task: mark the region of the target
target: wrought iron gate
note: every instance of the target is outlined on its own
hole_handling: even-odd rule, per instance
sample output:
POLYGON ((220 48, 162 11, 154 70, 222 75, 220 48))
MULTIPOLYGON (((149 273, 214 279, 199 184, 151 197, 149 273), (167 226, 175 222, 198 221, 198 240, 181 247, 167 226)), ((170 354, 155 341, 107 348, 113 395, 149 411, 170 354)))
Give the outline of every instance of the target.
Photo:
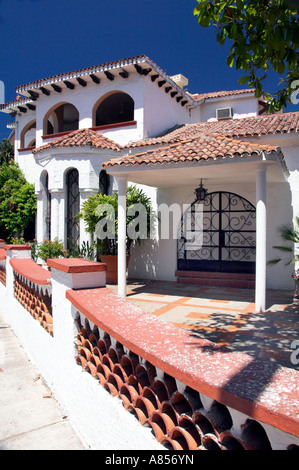
POLYGON ((206 195, 204 201, 196 200, 182 217, 178 242, 177 263, 178 270, 228 272, 254 273, 255 269, 255 207, 246 199, 234 193, 228 192, 213 192, 206 195), (198 229, 195 217, 197 204, 202 204, 202 218, 201 239, 202 243, 200 247, 193 246, 191 238, 195 236, 198 229), (189 219, 190 232, 186 233, 186 215, 189 219))
POLYGON ((46 175, 45 186, 46 203, 45 212, 45 220, 46 234, 45 238, 50 240, 51 238, 51 194, 48 188, 48 183, 49 179, 48 174, 46 175))
POLYGON ((79 221, 75 218, 78 213, 80 209, 79 177, 78 171, 76 169, 72 169, 67 173, 66 177, 67 199, 67 212, 66 216, 67 238, 67 248, 70 249, 74 247, 78 246, 80 234, 79 221))

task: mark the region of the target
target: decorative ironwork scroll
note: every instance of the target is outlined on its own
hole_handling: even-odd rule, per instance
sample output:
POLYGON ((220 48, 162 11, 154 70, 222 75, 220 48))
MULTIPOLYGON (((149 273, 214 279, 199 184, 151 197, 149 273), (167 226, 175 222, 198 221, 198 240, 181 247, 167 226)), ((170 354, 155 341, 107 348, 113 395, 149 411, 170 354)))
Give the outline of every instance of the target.
POLYGON ((79 242, 80 232, 79 222, 76 218, 77 214, 79 213, 80 207, 79 178, 79 175, 77 169, 73 169, 68 172, 66 177, 67 197, 67 213, 66 217, 67 233, 67 237, 68 249, 78 246, 79 242))
POLYGON ((230 272, 240 272, 253 273, 255 268, 255 248, 256 244, 255 237, 255 221, 256 217, 255 208, 248 200, 234 193, 228 192, 212 192, 207 195, 204 201, 194 201, 188 210, 188 214, 183 215, 181 222, 177 253, 178 265, 179 270, 230 272), (195 236, 198 230, 195 215, 197 211, 195 210, 197 204, 202 204, 203 215, 202 220, 202 246, 192 248, 190 237, 190 231, 188 231, 188 238, 186 238, 186 219, 191 218, 189 225, 195 236))

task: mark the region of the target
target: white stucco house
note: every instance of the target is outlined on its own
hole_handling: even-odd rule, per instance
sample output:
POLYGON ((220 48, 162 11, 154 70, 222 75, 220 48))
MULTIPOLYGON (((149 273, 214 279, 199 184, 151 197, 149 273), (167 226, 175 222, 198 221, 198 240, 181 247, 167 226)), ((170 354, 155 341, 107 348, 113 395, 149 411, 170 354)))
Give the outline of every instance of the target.
MULTIPOLYGON (((36 237, 38 241, 57 237, 66 243, 69 238, 79 244, 89 239, 82 221, 78 223, 74 217, 88 196, 104 191, 118 190, 120 203, 119 230, 119 292, 124 293, 125 282, 124 245, 125 221, 121 211, 125 203, 125 189, 128 182, 137 183, 148 192, 156 209, 164 204, 168 208, 175 204, 184 213, 189 204, 188 215, 192 218, 198 203, 203 207, 203 233, 202 246, 190 245, 190 241, 177 221, 169 237, 162 237, 159 226, 154 240, 146 240, 132 251, 129 268, 129 277, 197 282, 197 278, 213 280, 234 275, 239 280, 253 281, 256 291, 256 309, 264 310, 266 288, 292 289, 291 268, 284 265, 268 266, 267 261, 276 256, 273 246, 281 243, 277 227, 292 222, 299 213, 299 113, 266 114, 266 102, 256 98, 252 89, 245 89, 207 93, 190 93, 186 88, 188 81, 183 75, 169 76, 147 56, 139 56, 45 78, 17 87, 17 100, 1 105, 1 111, 15 118, 9 126, 15 129, 15 158, 29 182, 35 185, 38 204, 36 223, 36 237), (195 195, 195 188, 204 188, 207 192, 198 199, 195 195)), ((197 233, 191 220, 191 232, 197 233)))

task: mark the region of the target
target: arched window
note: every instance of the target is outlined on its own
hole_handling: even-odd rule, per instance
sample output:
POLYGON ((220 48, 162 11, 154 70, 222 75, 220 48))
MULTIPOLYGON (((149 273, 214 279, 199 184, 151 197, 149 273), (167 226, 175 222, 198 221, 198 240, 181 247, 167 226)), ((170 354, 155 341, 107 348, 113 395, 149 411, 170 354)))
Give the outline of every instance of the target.
POLYGON ((67 248, 70 250, 74 248, 79 246, 80 230, 80 226, 79 221, 76 217, 80 210, 80 203, 79 180, 79 174, 77 169, 73 168, 67 172, 66 177, 66 194, 67 198, 66 211, 66 221, 67 243, 67 248))
POLYGON ((130 121, 134 121, 134 100, 127 94, 123 92, 114 92, 110 94, 100 102, 98 106, 95 107, 94 122, 94 126, 100 126, 124 122, 130 121))
POLYGON ((109 194, 110 182, 110 176, 111 175, 107 174, 106 170, 101 170, 100 174, 99 175, 99 190, 100 194, 104 195, 108 195, 109 194))
POLYGON ((31 147, 35 146, 36 132, 36 121, 34 120, 30 122, 22 129, 20 139, 20 147, 23 148, 31 147))
POLYGON ((79 113, 76 107, 69 103, 64 103, 59 105, 51 111, 47 113, 44 119, 44 130, 43 128, 44 135, 49 135, 62 132, 77 130, 79 125, 79 113))

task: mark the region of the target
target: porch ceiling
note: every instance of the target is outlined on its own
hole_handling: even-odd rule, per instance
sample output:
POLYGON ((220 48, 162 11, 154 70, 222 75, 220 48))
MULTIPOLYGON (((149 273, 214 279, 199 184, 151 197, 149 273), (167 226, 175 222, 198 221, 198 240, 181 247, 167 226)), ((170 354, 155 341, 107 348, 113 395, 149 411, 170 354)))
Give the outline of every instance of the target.
MULTIPOLYGON (((210 179, 214 183, 232 182, 230 183, 246 183, 250 182, 255 183, 256 179, 256 172, 262 161, 261 157, 235 157, 232 159, 226 159, 214 161, 204 161, 193 163, 190 162, 186 163, 145 164, 133 166, 128 165, 117 167, 106 167, 108 173, 116 177, 126 177, 130 182, 155 187, 163 187, 184 186, 188 185, 197 186, 201 178, 205 179, 207 186, 210 179)), ((283 168, 283 162, 280 162, 277 155, 271 157, 267 156, 267 160, 262 163, 267 166, 267 182, 285 182, 286 178, 286 169, 283 168)))

